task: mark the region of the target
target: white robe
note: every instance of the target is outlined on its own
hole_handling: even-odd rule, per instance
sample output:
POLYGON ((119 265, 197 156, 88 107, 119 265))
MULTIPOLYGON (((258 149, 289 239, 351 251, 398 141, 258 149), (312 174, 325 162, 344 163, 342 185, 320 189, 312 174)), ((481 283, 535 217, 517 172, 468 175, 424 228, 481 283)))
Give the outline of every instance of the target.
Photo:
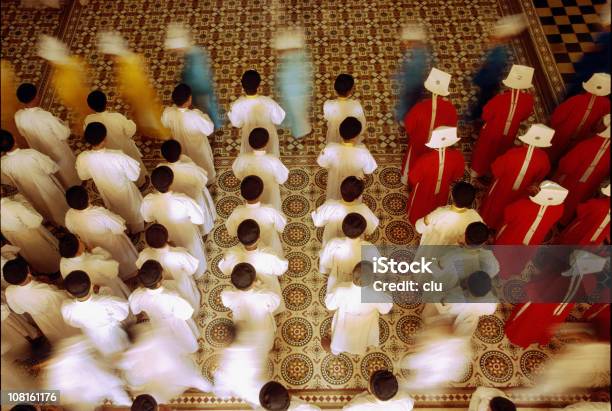
POLYGON ((186 155, 181 155, 178 161, 171 163, 162 163, 158 166, 166 166, 172 169, 174 175, 174 179, 170 188, 172 191, 184 194, 195 200, 202 209, 204 216, 204 222, 202 226, 202 234, 205 235, 212 231, 217 216, 216 211, 215 204, 206 185, 208 184, 208 179, 206 170, 197 165, 186 155))
POLYGON ((96 206, 90 206, 83 210, 70 209, 66 214, 66 228, 71 232, 79 237, 86 245, 88 249, 92 250, 97 247, 101 247, 112 255, 113 259, 119 262, 119 270, 121 279, 127 279, 135 275, 137 269, 135 262, 138 256, 136 248, 125 233, 125 221, 118 215, 102 207, 96 206))
POLYGON ((345 217, 350 213, 357 213, 361 215, 365 218, 367 224, 365 232, 366 235, 371 235, 379 225, 379 220, 366 204, 362 203, 360 199, 349 203, 342 200, 328 200, 311 213, 315 227, 324 227, 322 242, 323 247, 330 239, 344 237, 342 230, 342 223, 345 217))
POLYGON ((431 265, 433 279, 443 283, 444 291, 448 293, 454 288, 463 280, 467 278, 473 273, 477 271, 483 271, 488 273, 491 278, 495 277, 498 273, 500 269, 499 262, 491 250, 479 247, 474 248, 473 247, 448 247, 451 249, 436 260, 438 261, 431 265))
POLYGON ((323 150, 317 159, 318 165, 328 170, 326 200, 335 199, 341 199, 340 188, 341 183, 346 177, 353 176, 363 178, 364 174, 371 174, 376 170, 377 164, 374 158, 367 148, 362 144, 347 144, 329 143, 323 150))
POLYGON ((26 338, 33 339, 37 338, 39 334, 35 327, 28 322, 25 316, 16 314, 11 311, 7 304, 2 301, 1 308, 1 351, 3 355, 10 351, 12 354, 25 353, 30 351, 30 344, 26 338))
POLYGON ((194 314, 198 314, 200 307, 201 295, 193 277, 198 268, 199 261, 190 254, 185 248, 166 246, 159 248, 145 248, 140 253, 136 264, 139 268, 148 260, 154 260, 160 263, 164 271, 164 278, 168 280, 174 280, 176 284, 176 289, 183 298, 188 301, 194 310, 194 314))
POLYGON ((0 160, 1 182, 14 187, 24 196, 45 219, 59 226, 64 226, 64 217, 69 207, 65 199, 65 191, 53 174, 58 171, 58 165, 49 157, 33 149, 16 149, 5 154, 0 160))
POLYGON ((325 303, 328 310, 335 311, 332 322, 332 331, 331 350, 334 355, 338 355, 343 352, 364 356, 369 346, 379 347, 379 315, 389 313, 393 306, 391 299, 385 303, 362 303, 362 288, 355 285, 351 283, 339 283, 326 294, 325 303))
POLYGON ((58 249, 58 240, 42 224, 43 218, 22 195, 18 194, 14 196, 1 198, 0 225, 2 233, 9 242, 20 249, 20 253, 34 271, 47 274, 58 272, 60 257, 58 249))
POLYGON ((264 151, 255 151, 253 152, 240 154, 235 160, 232 165, 232 169, 235 176, 240 180, 250 175, 255 175, 261 178, 264 184, 263 191, 260 198, 261 202, 271 205, 281 212, 282 208, 280 189, 279 185, 284 183, 288 177, 289 171, 279 159, 275 155, 268 154, 264 151))
POLYGON ((491 400, 496 397, 508 398, 503 391, 495 388, 485 387, 479 387, 472 393, 469 405, 468 411, 490 411, 489 405, 491 400))
POLYGON ((76 166, 79 175, 83 180, 93 179, 106 207, 110 210, 118 214, 125 220, 130 231, 135 233, 144 230, 144 223, 140 211, 142 196, 134 182, 138 180, 140 172, 140 166, 138 162, 119 150, 104 149, 81 152, 77 158, 76 166))
POLYGON ((30 148, 34 149, 50 157, 58 166, 58 177, 65 188, 81 184, 75 168, 75 156, 68 143, 70 135, 70 130, 66 124, 49 112, 38 107, 19 109, 15 114, 15 123, 20 133, 26 140, 30 148))
POLYGON ((284 253, 279 233, 282 233, 286 224, 286 218, 278 210, 273 207, 257 202, 258 203, 246 204, 237 206, 225 222, 227 231, 230 236, 236 236, 238 227, 241 222, 247 219, 252 219, 256 221, 259 226, 260 232, 260 241, 263 247, 270 247, 278 256, 283 256, 284 253))
POLYGON ((198 259, 199 264, 196 276, 202 275, 207 270, 206 252, 204 242, 202 238, 199 226, 204 223, 204 213, 198 204, 193 199, 183 194, 170 191, 164 193, 155 192, 147 195, 143 200, 141 210, 142 215, 145 221, 149 222, 156 221, 165 226, 168 231, 169 236, 169 240, 177 246, 186 248, 192 256, 198 259))
POLYGON ((351 239, 347 237, 333 239, 327 243, 320 253, 319 258, 319 271, 323 274, 328 274, 327 289, 331 291, 337 282, 352 282, 352 274, 355 267, 362 259, 361 251, 363 246, 371 246, 372 244, 359 238, 355 239, 351 239))
POLYGON ((126 299, 113 296, 108 296, 96 294, 92 294, 89 299, 82 301, 77 300, 65 301, 62 306, 62 315, 67 324, 73 327, 81 329, 88 338, 93 346, 104 355, 108 356, 126 349, 129 345, 129 341, 127 336, 120 323, 127 318, 129 314, 129 306, 126 299))
POLYGON ((87 273, 92 283, 99 286, 105 286, 110 288, 114 296, 128 298, 130 291, 126 284, 119 278, 119 263, 113 259, 111 254, 107 251, 100 247, 96 247, 90 251, 85 251, 81 254, 71 258, 62 258, 60 261, 60 272, 63 278, 66 278, 72 271, 81 270, 87 273))
MULTIPOLYGON (((290 404, 286 411, 319 411, 321 410, 318 406, 310 404, 304 401, 297 397, 294 396, 290 398, 290 404)), ((254 409, 257 411, 266 411, 263 407, 258 407, 254 409)))
POLYGON ((164 280, 159 288, 153 290, 141 287, 132 292, 129 298, 129 302, 132 313, 137 314, 144 311, 149 318, 153 326, 162 328, 172 334, 175 343, 181 346, 185 353, 195 353, 198 349, 198 343, 199 331, 192 317, 194 311, 190 304, 175 291, 175 285, 170 281, 164 280))
POLYGON ((438 207, 438 208, 416 222, 415 229, 421 234, 420 245, 440 246, 447 245, 457 245, 463 242, 465 237, 465 231, 468 225, 474 222, 482 222, 482 219, 476 210, 470 209, 459 209, 451 205, 438 207))
POLYGON ((216 174, 213 153, 208 138, 214 131, 214 125, 209 116, 197 109, 193 109, 179 108, 175 106, 171 106, 164 109, 161 119, 162 124, 166 127, 170 129, 172 135, 182 146, 183 153, 193 160, 196 164, 206 170, 209 181, 214 181, 216 174))
POLYGON ((461 335, 471 337, 476 329, 481 316, 493 315, 497 308, 497 303, 491 302, 467 302, 463 303, 435 303, 438 313, 442 315, 447 315, 454 318, 453 327, 456 335, 461 335))
POLYGON ((379 400, 367 391, 361 393, 357 395, 347 404, 342 409, 345 411, 410 411, 413 409, 415 401, 409 394, 400 390, 394 397, 386 401, 379 400))
POLYGON ((124 115, 114 112, 105 111, 91 114, 84 118, 84 130, 88 124, 95 122, 99 122, 105 125, 107 131, 106 142, 106 146, 110 149, 120 150, 135 160, 140 163, 140 174, 136 184, 140 186, 145 183, 146 167, 142 160, 142 155, 133 139, 133 137, 136 132, 136 124, 131 120, 127 119, 124 115))
POLYGON ((256 95, 254 96, 244 96, 240 97, 231 104, 228 117, 233 127, 241 128, 241 145, 240 154, 253 151, 248 141, 251 131, 255 128, 265 128, 269 134, 269 152, 278 158, 280 154, 279 147, 279 141, 276 126, 281 124, 286 114, 279 104, 269 97, 265 96, 256 95))
POLYGON ((327 121, 327 132, 326 143, 341 143, 343 140, 339 133, 339 125, 348 117, 355 117, 362 123, 362 131, 357 138, 357 143, 361 142, 363 134, 366 129, 366 121, 363 109, 359 101, 355 99, 352 99, 339 97, 339 98, 325 101, 323 108, 324 119, 327 121))
POLYGON ((52 343, 68 336, 75 334, 77 330, 67 325, 62 317, 61 310, 62 302, 71 300, 69 296, 66 292, 60 290, 54 286, 33 280, 24 286, 10 285, 6 288, 5 292, 7 304, 12 311, 18 314, 28 313, 45 336, 52 343))

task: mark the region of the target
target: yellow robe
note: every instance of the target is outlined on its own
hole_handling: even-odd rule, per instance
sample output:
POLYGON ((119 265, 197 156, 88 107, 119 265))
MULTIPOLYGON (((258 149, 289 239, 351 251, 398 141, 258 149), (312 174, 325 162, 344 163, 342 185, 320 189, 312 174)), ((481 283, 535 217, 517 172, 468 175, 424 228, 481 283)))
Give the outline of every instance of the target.
POLYGON ((21 148, 28 148, 28 145, 24 138, 20 135, 15 123, 14 116, 15 112, 22 107, 16 97, 16 80, 14 71, 12 66, 7 60, 1 60, 0 72, 1 78, 0 89, 1 93, 0 98, 0 126, 1 128, 10 132, 14 138, 17 145, 21 148))
POLYGON ((87 104, 87 97, 91 89, 90 85, 87 79, 87 71, 85 62, 79 57, 75 56, 71 56, 68 63, 59 63, 50 61, 54 69, 52 75, 52 84, 62 104, 68 108, 72 115, 72 130, 73 134, 81 136, 83 132, 83 127, 84 119, 87 115, 92 113, 87 104))

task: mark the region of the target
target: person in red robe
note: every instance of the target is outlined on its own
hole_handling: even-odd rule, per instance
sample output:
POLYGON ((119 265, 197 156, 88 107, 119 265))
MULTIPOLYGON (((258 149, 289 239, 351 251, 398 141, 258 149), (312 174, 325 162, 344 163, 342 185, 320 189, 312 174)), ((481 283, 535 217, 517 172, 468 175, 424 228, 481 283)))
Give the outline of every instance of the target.
POLYGON ((435 68, 433 68, 430 73, 424 84, 425 88, 433 94, 431 98, 425 99, 413 106, 404 118, 404 124, 408 139, 408 146, 402 162, 402 174, 401 181, 407 185, 409 180, 408 176, 411 168, 416 162, 420 156, 431 150, 425 144, 430 140, 433 130, 441 126, 456 127, 458 118, 456 109, 452 103, 440 96, 447 96, 450 94, 449 87, 451 75, 435 68))
POLYGON ((459 141, 456 127, 442 127, 435 129, 430 140, 426 145, 433 150, 421 156, 412 169, 409 176, 411 186, 413 187, 407 210, 409 222, 414 225, 418 219, 422 218, 436 208, 448 204, 450 185, 463 177, 465 168, 465 162, 461 150, 447 148, 459 141))
POLYGON ((573 303, 537 303, 527 302, 516 306, 506 322, 505 327, 505 333, 511 343, 520 347, 525 348, 534 343, 541 345, 547 345, 560 324, 564 322, 569 315, 575 304, 573 303))
POLYGON ((494 181, 482 203, 481 216, 488 226, 495 229, 500 228, 505 207, 525 195, 530 187, 539 183, 550 171, 550 164, 546 153, 542 147, 549 147, 555 131, 542 124, 533 124, 527 132, 518 138, 525 144, 521 147, 512 148, 494 161, 491 169, 494 177, 494 181))
POLYGON ((519 65, 513 65, 509 74, 503 82, 509 89, 498 94, 485 105, 481 118, 484 124, 480 132, 473 151, 471 163, 471 175, 475 177, 488 174, 492 162, 512 147, 520 125, 525 120, 533 113, 534 99, 530 92, 524 91, 532 86, 533 68, 519 65))
POLYGON ((603 117, 610 112, 610 74, 604 73, 596 73, 587 81, 582 84, 586 92, 571 97, 559 105, 552 114, 549 125, 556 131, 552 146, 547 150, 550 157, 551 162, 555 162, 574 144, 595 134, 595 129, 603 117))
POLYGON ((571 245, 602 245, 606 242, 610 244, 610 183, 600 191, 607 197, 591 199, 577 206, 577 215, 573 222, 562 232, 557 240, 558 244, 571 245))
MULTIPOLYGON (((582 141, 567 153, 560 161, 554 179, 571 191, 566 201, 564 214, 561 220, 561 224, 568 224, 573 217, 577 206, 592 196, 605 179, 610 177, 610 129, 609 124, 607 128, 594 137, 582 141)), ((609 123, 609 114, 605 116, 609 123)))

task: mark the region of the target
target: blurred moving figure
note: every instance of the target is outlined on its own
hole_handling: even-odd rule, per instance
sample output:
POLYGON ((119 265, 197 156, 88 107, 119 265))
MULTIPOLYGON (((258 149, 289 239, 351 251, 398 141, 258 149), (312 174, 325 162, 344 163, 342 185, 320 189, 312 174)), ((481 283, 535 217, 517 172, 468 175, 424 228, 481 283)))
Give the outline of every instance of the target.
POLYGON ((508 399, 505 393, 499 389, 487 387, 478 387, 471 395, 468 411, 516 411, 516 406, 512 401, 508 399))
POLYGON ((389 370, 377 370, 370 377, 368 390, 355 396, 348 404, 342 408, 346 411, 412 411, 415 401, 405 392, 400 388, 396 377, 389 370))

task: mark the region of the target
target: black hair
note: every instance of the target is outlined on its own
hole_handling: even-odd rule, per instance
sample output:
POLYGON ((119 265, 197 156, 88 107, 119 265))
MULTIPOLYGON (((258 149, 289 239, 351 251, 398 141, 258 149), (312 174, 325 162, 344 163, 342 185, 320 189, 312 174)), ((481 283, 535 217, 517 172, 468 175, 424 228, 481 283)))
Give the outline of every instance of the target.
POLYGON ((20 285, 26 280, 27 276, 30 271, 29 267, 27 263, 20 255, 15 258, 6 262, 3 268, 3 277, 7 283, 15 285, 20 285))
POLYGON ((11 411, 37 411, 37 408, 34 406, 35 405, 22 403, 23 404, 18 404, 14 406, 9 410, 11 411))
POLYGON ((84 132, 84 138, 86 142, 93 146, 97 146, 105 140, 107 135, 107 131, 106 127, 103 123, 97 122, 92 122, 87 125, 84 132))
POLYGON ((260 197, 263 192, 264 186, 263 180, 259 177, 254 175, 249 175, 242 180, 240 184, 240 189, 241 195, 245 200, 249 201, 253 201, 260 197))
POLYGON ((258 127, 251 130, 248 141, 250 146, 255 150, 260 150, 264 148, 267 144, 269 140, 269 133, 264 127, 258 127))
POLYGON ((364 260, 357 263, 353 269, 352 275, 353 283, 357 284, 363 287, 370 285, 373 281, 373 276, 374 270, 372 262, 364 260))
POLYGON ((22 83, 17 89, 16 94, 17 98, 21 103, 26 104, 31 102, 36 97, 37 93, 37 89, 35 85, 30 83, 22 83))
POLYGON ((489 230, 485 223, 479 222, 472 222, 466 227, 465 236, 465 243, 468 245, 481 245, 487 242, 489 235, 489 230))
POLYGON ((353 176, 349 176, 344 179, 341 184, 340 189, 341 196, 343 200, 347 202, 351 202, 359 198, 363 193, 365 186, 364 181, 357 177, 353 176))
POLYGON ((252 284, 255 280, 256 276, 256 272, 254 267, 248 263, 239 263, 234 266, 231 275, 231 282, 237 289, 242 290, 248 289, 252 284))
POLYGON ((259 226, 255 220, 251 219, 246 219, 239 224, 237 230, 237 235, 238 239, 243 245, 248 246, 252 245, 256 243, 260 236, 260 230, 259 226))
POLYGON ((161 154, 169 163, 173 163, 179 160, 182 150, 181 144, 177 140, 171 139, 165 141, 161 146, 161 154))
POLYGON ((455 206, 462 208, 467 208, 471 206, 474 201, 476 194, 476 189, 472 184, 462 181, 455 184, 452 189, 452 200, 455 206))
POLYGON ((261 82, 261 77, 256 70, 246 70, 242 76, 241 80, 241 84, 244 90, 247 95, 252 95, 257 93, 257 90, 261 82))
POLYGON ((87 103, 90 108, 96 112, 101 112, 105 111, 107 103, 107 97, 103 91, 99 90, 95 90, 88 94, 87 103))
POLYGON ((67 277, 64 280, 64 285, 67 291, 73 296, 77 298, 81 298, 86 296, 89 294, 91 287, 91 280, 87 273, 81 270, 76 270, 69 273, 67 277))
POLYGON ((346 117, 340 124, 339 129, 339 133, 343 140, 350 140, 356 137, 361 133, 362 129, 362 124, 357 118, 353 117, 346 117))
POLYGON ((357 213, 350 213, 345 216, 342 222, 342 230, 345 236, 353 239, 358 237, 363 234, 366 228, 367 224, 365 218, 361 214, 357 213))
POLYGON ((397 379, 390 371, 386 370, 378 370, 371 375, 370 380, 370 388, 373 395, 378 399, 382 401, 387 401, 394 397, 397 393, 399 388, 397 379))
POLYGON ((350 92, 353 88, 355 83, 353 75, 343 73, 337 76, 334 83, 334 88, 336 92, 339 96, 346 97, 350 92))
POLYGON ((161 248, 167 244, 169 235, 166 227, 160 224, 156 223, 147 228, 145 232, 145 238, 146 242, 150 247, 157 248, 161 248))
POLYGON ((14 139, 12 135, 9 131, 2 129, 0 129, 0 152, 7 152, 13 149, 15 143, 14 139))
POLYGON ((261 406, 267 411, 286 411, 290 407, 291 399, 287 389, 281 384, 274 381, 270 381, 261 388, 259 395, 259 401, 261 406))
POLYGON ((174 174, 171 168, 164 166, 159 166, 153 170, 151 174, 151 182, 155 189, 162 193, 167 192, 172 184, 174 179, 174 174))
POLYGON ((476 297, 482 297, 491 291, 492 286, 492 282, 490 276, 486 272, 482 271, 476 271, 469 275, 467 282, 467 287, 471 294, 476 297))
POLYGON ((138 271, 138 278, 142 285, 148 288, 153 288, 161 281, 162 277, 163 269, 161 265, 158 261, 150 259, 150 260, 145 261, 138 271))
POLYGON ((89 197, 86 189, 81 186, 76 185, 69 188, 66 192, 66 200, 69 206, 74 209, 81 210, 87 208, 89 204, 89 197))
POLYGON ((491 411, 516 411, 516 404, 507 398, 498 396, 491 399, 489 403, 489 407, 491 411))
POLYGON ((77 236, 71 233, 67 233, 59 240, 59 252, 62 257, 66 258, 70 258, 75 257, 77 253, 80 245, 80 242, 77 236))
POLYGON ((187 84, 181 83, 176 86, 172 92, 171 98, 174 104, 179 107, 184 105, 188 101, 192 94, 191 88, 187 84))
POLYGON ((158 411, 158 405, 154 397, 150 395, 146 394, 141 394, 136 397, 133 402, 130 408, 130 411, 158 411))

